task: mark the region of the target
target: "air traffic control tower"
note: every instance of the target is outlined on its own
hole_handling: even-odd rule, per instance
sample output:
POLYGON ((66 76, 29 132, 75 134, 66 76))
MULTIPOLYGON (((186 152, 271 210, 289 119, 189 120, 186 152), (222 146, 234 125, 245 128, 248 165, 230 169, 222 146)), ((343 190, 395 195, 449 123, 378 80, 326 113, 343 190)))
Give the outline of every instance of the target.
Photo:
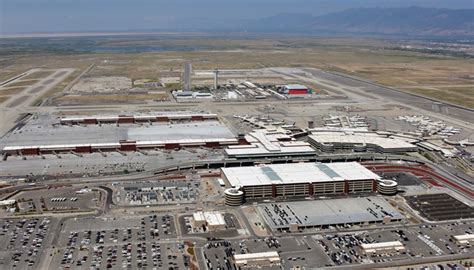
POLYGON ((183 64, 182 83, 183 91, 191 91, 192 86, 191 81, 192 66, 191 63, 187 62, 183 64))

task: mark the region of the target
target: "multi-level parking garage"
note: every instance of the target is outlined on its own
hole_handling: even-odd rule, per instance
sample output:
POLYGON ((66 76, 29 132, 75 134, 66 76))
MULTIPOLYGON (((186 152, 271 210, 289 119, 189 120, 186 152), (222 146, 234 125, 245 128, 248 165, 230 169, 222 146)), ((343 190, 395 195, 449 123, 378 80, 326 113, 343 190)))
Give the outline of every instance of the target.
POLYGON ((371 192, 376 191, 377 183, 380 177, 356 162, 341 163, 326 164, 314 163, 276 164, 261 166, 233 168, 221 168, 222 178, 226 180, 231 187, 240 187, 244 192, 246 198, 290 197, 317 196, 322 196, 330 194, 341 194, 367 192, 371 192))

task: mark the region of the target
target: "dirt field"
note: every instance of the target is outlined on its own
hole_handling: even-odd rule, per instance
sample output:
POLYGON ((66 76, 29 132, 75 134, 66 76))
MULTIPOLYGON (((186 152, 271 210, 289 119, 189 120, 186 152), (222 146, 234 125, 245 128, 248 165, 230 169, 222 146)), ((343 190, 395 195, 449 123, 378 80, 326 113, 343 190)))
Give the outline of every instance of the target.
POLYGON ((11 97, 7 96, 0 96, 0 103, 2 103, 6 101, 11 97))
POLYGON ((164 100, 168 99, 168 94, 160 93, 156 94, 142 94, 120 95, 92 95, 84 96, 70 95, 57 98, 56 103, 65 105, 66 104, 97 104, 118 103, 122 103, 127 102, 131 103, 135 102, 151 100, 164 100))
MULTIPOLYGON (((389 43, 380 40, 340 39, 283 38, 271 39, 222 39, 188 38, 181 40, 153 40, 145 44, 156 46, 200 46, 207 49, 192 51, 169 51, 146 53, 131 53, 109 54, 110 53, 46 55, 25 54, 13 60, 4 62, 9 64, 0 74, 0 79, 6 79, 7 75, 18 74, 32 68, 53 68, 70 67, 79 69, 77 75, 93 63, 97 65, 87 76, 123 76, 132 79, 143 79, 158 80, 164 77, 179 77, 182 63, 186 61, 192 62, 194 70, 219 68, 226 69, 273 67, 281 66, 298 67, 306 66, 347 73, 408 91, 425 95, 474 108, 474 79, 472 75, 474 59, 469 59, 384 49, 389 43)), ((64 82, 52 92, 61 91, 61 87, 65 87, 68 82, 64 82)), ((124 41, 120 41, 116 46, 125 46, 124 41)), ((137 45, 131 41, 126 45, 137 45)), ((73 80, 76 76, 70 76, 69 80, 73 80)), ((107 46, 114 46, 111 41, 107 46)))
POLYGON ((14 95, 19 93, 25 89, 25 87, 7 87, 0 89, 0 96, 5 96, 14 95))

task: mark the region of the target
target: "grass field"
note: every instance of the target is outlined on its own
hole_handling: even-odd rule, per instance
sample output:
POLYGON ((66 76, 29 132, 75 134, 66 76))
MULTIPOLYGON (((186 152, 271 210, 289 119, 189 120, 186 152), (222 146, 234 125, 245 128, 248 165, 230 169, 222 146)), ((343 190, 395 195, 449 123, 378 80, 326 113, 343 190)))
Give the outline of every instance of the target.
POLYGON ((423 88, 412 88, 408 89, 402 89, 402 90, 413 93, 419 94, 441 100, 445 100, 445 101, 473 108, 474 100, 474 91, 471 90, 471 95, 462 94, 456 91, 450 90, 431 89, 423 88))

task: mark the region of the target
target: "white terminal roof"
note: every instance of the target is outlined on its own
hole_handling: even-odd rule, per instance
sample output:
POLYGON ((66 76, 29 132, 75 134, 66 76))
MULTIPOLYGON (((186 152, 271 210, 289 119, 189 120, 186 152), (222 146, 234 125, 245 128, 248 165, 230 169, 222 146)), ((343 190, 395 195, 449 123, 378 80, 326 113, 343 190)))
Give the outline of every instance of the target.
POLYGON ((228 147, 225 151, 228 156, 262 155, 283 154, 315 154, 315 150, 311 147, 309 143, 301 141, 292 140, 291 136, 285 134, 280 131, 257 130, 245 136, 246 140, 252 144, 248 145, 236 145, 228 147))
POLYGON ((308 88, 304 85, 298 84, 289 84, 284 86, 288 89, 306 89, 308 88))
POLYGON ((349 180, 366 180, 370 179, 379 180, 380 177, 357 162, 343 162, 339 163, 329 163, 325 164, 319 163, 303 163, 281 164, 274 164, 262 166, 248 167, 220 168, 226 178, 233 187, 240 186, 253 186, 277 184, 290 184, 326 182, 349 180))
POLYGON ((375 133, 356 133, 334 132, 319 132, 313 134, 309 136, 309 138, 320 143, 327 144, 335 143, 348 144, 370 144, 377 145, 385 149, 390 149, 407 148, 416 149, 416 146, 412 144, 400 139, 392 138, 381 136, 375 133))

